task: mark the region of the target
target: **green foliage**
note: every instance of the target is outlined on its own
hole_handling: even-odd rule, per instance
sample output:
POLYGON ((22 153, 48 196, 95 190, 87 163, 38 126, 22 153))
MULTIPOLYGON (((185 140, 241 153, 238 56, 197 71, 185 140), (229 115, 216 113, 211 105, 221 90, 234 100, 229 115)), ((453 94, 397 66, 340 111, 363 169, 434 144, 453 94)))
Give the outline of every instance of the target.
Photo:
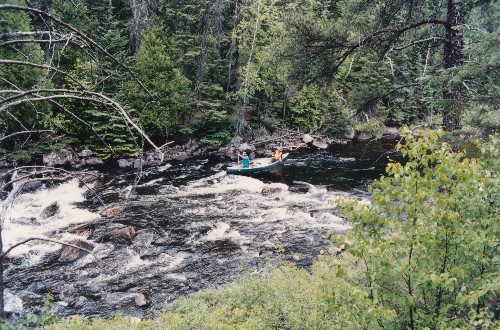
POLYGON ((127 96, 129 104, 139 115, 140 123, 148 133, 153 137, 165 139, 174 132, 182 116, 187 112, 187 101, 189 93, 187 79, 181 75, 176 65, 174 57, 176 50, 173 40, 164 40, 165 31, 157 26, 150 26, 143 34, 141 43, 137 55, 135 65, 138 77, 152 95, 148 95, 135 81, 128 84, 127 89, 127 96))
POLYGON ((54 314, 53 309, 54 305, 53 302, 53 298, 49 293, 43 302, 42 306, 37 314, 30 313, 14 325, 8 322, 0 323, 0 329, 5 330, 24 330, 36 328, 37 329, 47 327, 55 324, 59 321, 58 317, 54 314))
POLYGON ((365 122, 359 123, 354 127, 357 132, 370 134, 380 138, 381 134, 382 124, 379 120, 375 119, 369 119, 369 120, 365 122))
POLYGON ((196 115, 192 131, 194 136, 198 137, 200 140, 200 144, 211 147, 217 147, 227 143, 231 139, 231 135, 229 131, 229 118, 225 112, 216 110, 207 110, 196 115))
POLYGON ((374 301, 395 310, 398 316, 386 328, 469 328, 481 323, 486 324, 493 320, 489 307, 500 291, 498 236, 500 229, 500 175, 498 163, 499 140, 495 138, 483 147, 487 157, 480 159, 465 158, 463 153, 452 152, 449 145, 439 143, 438 138, 443 134, 434 132, 414 138, 409 130, 402 130, 407 143, 396 146, 407 159, 406 164, 392 163, 387 166, 387 176, 376 182, 372 188, 373 200, 372 205, 359 205, 355 202, 348 204, 345 211, 354 227, 347 237, 337 237, 336 241, 349 243, 348 251, 358 258, 366 267, 365 277, 362 283, 374 301))
POLYGON ((289 120, 293 125, 303 129, 306 128, 318 128, 322 119, 322 108, 320 102, 320 93, 318 87, 314 84, 309 86, 304 86, 297 95, 296 99, 292 102, 289 120))
POLYGON ((95 134, 91 135, 88 141, 89 146, 97 156, 107 159, 113 156, 118 157, 122 155, 137 156, 139 147, 136 141, 137 137, 121 116, 114 113, 111 110, 100 107, 95 107, 85 111, 86 115, 90 118, 89 121, 92 125, 95 134))
POLYGON ((206 290, 193 295, 188 298, 182 298, 171 304, 153 320, 143 320, 135 325, 129 318, 115 317, 106 322, 102 319, 86 320, 80 317, 69 319, 47 329, 127 329, 131 328, 140 329, 354 329, 366 328, 379 329, 378 320, 386 321, 392 318, 395 313, 383 309, 373 303, 363 291, 356 288, 348 278, 346 273, 358 271, 359 267, 353 266, 351 258, 347 258, 338 262, 328 258, 316 263, 311 273, 291 265, 269 271, 258 277, 250 275, 243 276, 239 281, 226 286, 221 290, 206 290))

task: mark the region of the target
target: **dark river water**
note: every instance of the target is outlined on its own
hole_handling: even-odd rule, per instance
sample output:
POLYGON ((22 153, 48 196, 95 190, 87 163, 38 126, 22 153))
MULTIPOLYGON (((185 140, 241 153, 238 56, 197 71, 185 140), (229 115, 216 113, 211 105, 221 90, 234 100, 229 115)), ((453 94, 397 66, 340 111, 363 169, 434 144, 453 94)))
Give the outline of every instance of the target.
POLYGON ((226 175, 224 170, 230 163, 214 158, 202 158, 145 169, 141 173, 111 169, 104 171, 92 188, 105 204, 117 203, 125 207, 115 218, 102 218, 97 211, 102 204, 89 189, 75 180, 17 196, 4 223, 4 247, 28 237, 43 237, 69 242, 76 239, 83 240, 101 262, 88 254, 69 264, 58 261, 60 247, 56 244, 36 241, 13 250, 5 272, 7 309, 14 316, 33 309, 50 293, 53 297, 59 315, 83 314, 104 316, 119 312, 142 318, 149 316, 177 297, 229 282, 244 272, 260 273, 268 262, 289 261, 307 268, 328 245, 328 233, 345 233, 351 226, 338 214, 333 201, 339 196, 350 194, 362 199, 368 197, 366 192, 369 184, 383 173, 389 157, 398 158, 393 150, 394 140, 381 140, 372 142, 336 145, 325 151, 300 150, 293 153, 281 172, 251 176, 226 175), (137 234, 132 239, 119 245, 102 239, 109 230, 131 225, 137 234), (141 299, 148 301, 142 306, 141 299))

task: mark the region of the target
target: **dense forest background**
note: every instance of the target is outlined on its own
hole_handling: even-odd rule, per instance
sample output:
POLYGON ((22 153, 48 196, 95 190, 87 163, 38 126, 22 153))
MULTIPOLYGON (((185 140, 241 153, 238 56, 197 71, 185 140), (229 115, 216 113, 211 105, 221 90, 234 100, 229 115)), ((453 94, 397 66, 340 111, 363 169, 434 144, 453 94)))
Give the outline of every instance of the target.
POLYGON ((161 145, 172 139, 180 141, 196 138, 203 145, 217 147, 237 136, 250 139, 283 127, 331 135, 356 132, 377 134, 383 126, 399 126, 410 123, 440 125, 449 131, 458 129, 479 130, 498 128, 500 121, 498 98, 498 1, 421 0, 373 1, 297 0, 203 0, 195 1, 173 0, 31 0, 8 0, 0 9, 0 130, 3 156, 17 163, 29 162, 36 154, 84 143, 102 158, 137 154, 143 145, 161 145))

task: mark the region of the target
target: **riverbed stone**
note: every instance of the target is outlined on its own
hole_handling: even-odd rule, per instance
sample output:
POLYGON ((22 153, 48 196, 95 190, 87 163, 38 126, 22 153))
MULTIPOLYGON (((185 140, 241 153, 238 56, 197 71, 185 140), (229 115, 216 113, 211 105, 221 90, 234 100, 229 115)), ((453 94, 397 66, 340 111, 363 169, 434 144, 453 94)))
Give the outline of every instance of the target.
POLYGON ((85 251, 77 248, 86 248, 87 246, 85 242, 81 240, 74 240, 69 243, 70 244, 76 246, 76 247, 66 245, 62 247, 60 251, 58 260, 56 261, 67 263, 72 262, 76 260, 84 254, 85 254, 85 251))
POLYGON ((174 159, 178 161, 183 161, 187 159, 188 157, 188 156, 187 152, 180 152, 174 156, 174 159))
POLYGON ((116 244, 132 243, 132 239, 133 239, 136 233, 135 229, 130 226, 126 227, 112 230, 104 235, 104 241, 110 241, 116 244))
POLYGON ((79 297, 69 303, 73 305, 73 307, 78 309, 84 307, 87 303, 88 299, 87 298, 83 296, 79 296, 79 297))
POLYGON ((22 188, 22 192, 32 192, 43 186, 43 183, 40 181, 33 181, 31 182, 27 182, 23 184, 22 188))

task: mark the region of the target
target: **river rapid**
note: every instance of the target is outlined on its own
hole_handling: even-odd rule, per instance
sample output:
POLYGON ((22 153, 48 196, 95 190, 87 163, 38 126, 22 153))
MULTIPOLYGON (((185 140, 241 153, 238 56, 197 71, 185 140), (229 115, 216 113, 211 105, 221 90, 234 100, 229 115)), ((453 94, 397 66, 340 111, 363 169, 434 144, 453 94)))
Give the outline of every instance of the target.
POLYGON ((28 237, 41 237, 68 242, 81 239, 93 254, 84 254, 72 262, 60 262, 60 245, 48 242, 34 241, 13 250, 9 255, 4 276, 6 287, 6 309, 12 317, 34 310, 48 294, 52 294, 59 316, 76 314, 107 316, 119 312, 141 318, 149 316, 177 297, 230 282, 243 272, 260 273, 269 262, 290 261, 301 267, 309 267, 317 256, 327 250, 329 233, 346 233, 351 225, 338 214, 332 201, 336 196, 353 195, 361 199, 368 199, 367 186, 383 173, 389 157, 396 158, 392 139, 371 142, 336 145, 325 151, 300 150, 293 153, 281 172, 250 177, 224 174, 229 163, 215 158, 201 158, 145 169, 141 173, 111 169, 101 170, 99 179, 91 184, 92 190, 75 180, 49 186, 20 194, 9 207, 3 233, 4 249, 28 237), (135 233, 130 240, 119 244, 104 240, 107 232, 126 226, 134 227, 135 233), (102 217, 98 211, 102 205, 99 197, 105 204, 116 203, 124 206, 124 210, 113 218, 102 217))

